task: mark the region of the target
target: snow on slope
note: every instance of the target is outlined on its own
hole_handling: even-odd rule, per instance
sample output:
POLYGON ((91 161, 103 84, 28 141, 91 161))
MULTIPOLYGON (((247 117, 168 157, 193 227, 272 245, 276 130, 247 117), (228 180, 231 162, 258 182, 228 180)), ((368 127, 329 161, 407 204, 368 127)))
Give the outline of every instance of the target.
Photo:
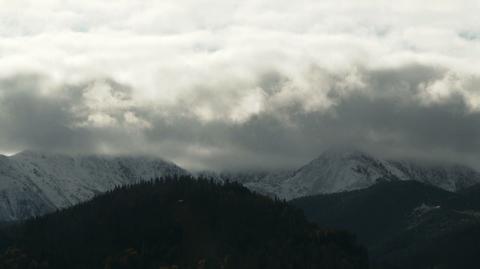
POLYGON ((23 174, 17 170, 16 164, 4 156, 0 156, 0 221, 8 221, 15 220, 46 213, 55 209, 55 207, 35 185, 23 174))
POLYGON ((421 164, 417 162, 407 161, 391 161, 389 162, 402 173, 402 179, 407 179, 416 180, 436 186, 449 191, 456 191, 464 189, 474 185, 480 182, 480 173, 469 167, 461 165, 451 164, 450 165, 444 164, 439 164, 425 163, 421 164))
POLYGON ((72 156, 57 154, 50 154, 39 152, 26 151, 10 157, 0 156, 0 221, 6 221, 17 220, 40 215, 90 199, 96 194, 110 190, 116 186, 173 174, 186 174, 187 172, 174 164, 153 157, 113 157, 89 155, 85 156, 72 156))
POLYGON ((399 180, 399 171, 387 162, 358 151, 328 151, 308 164, 299 169, 294 175, 283 182, 281 192, 284 198, 289 199, 295 198, 301 196, 311 195, 321 193, 331 193, 359 189, 368 187, 374 184, 378 179, 391 180, 399 180))
POLYGON ((415 180, 430 184, 452 192, 480 183, 480 173, 466 166, 446 164, 428 164, 410 161, 393 161, 383 160, 363 152, 355 150, 329 150, 306 165, 295 171, 276 174, 270 174, 258 180, 244 183, 245 186, 255 191, 289 200, 299 197, 323 193, 332 193, 366 188, 374 184, 379 180, 415 180))
MULTIPOLYGON (((173 174, 186 174, 187 172, 174 164, 156 158, 146 157, 112 157, 91 155, 85 156, 74 156, 27 151, 10 157, 0 156, 0 221, 18 220, 40 215, 90 199, 96 194, 110 190, 116 186, 173 174)), ((331 193, 365 188, 374 184, 379 180, 418 180, 451 191, 456 191, 480 183, 480 173, 468 167, 458 165, 436 164, 427 164, 410 161, 386 161, 356 150, 330 150, 304 166, 294 171, 274 172, 251 172, 218 174, 206 171, 205 176, 214 177, 220 181, 230 180, 239 182, 253 191, 289 200, 298 197, 323 193, 331 193)))

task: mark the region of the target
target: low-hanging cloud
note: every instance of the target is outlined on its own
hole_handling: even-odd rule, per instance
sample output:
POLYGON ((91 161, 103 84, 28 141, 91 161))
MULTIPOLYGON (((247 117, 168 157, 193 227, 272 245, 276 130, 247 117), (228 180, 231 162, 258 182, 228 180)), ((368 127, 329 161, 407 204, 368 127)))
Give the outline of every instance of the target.
POLYGON ((189 168, 202 169, 279 168, 294 167, 314 157, 327 148, 346 145, 365 149, 389 157, 408 157, 460 161, 480 166, 476 153, 480 148, 480 124, 480 29, 477 22, 478 3, 474 1, 435 1, 434 7, 417 1, 404 1, 395 5, 385 1, 321 1, 244 1, 238 4, 212 0, 192 1, 40 1, 0 1, 0 151, 7 152, 31 149, 86 153, 95 152, 118 154, 152 154, 171 159, 189 168))

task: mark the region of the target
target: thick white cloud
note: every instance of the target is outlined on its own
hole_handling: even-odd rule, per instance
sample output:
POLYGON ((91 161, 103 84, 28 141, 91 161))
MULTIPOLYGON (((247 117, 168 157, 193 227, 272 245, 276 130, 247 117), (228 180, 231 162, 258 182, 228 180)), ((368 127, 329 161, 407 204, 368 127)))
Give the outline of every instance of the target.
MULTIPOLYGON (((146 1, 108 0, 104 1, 28 0, 0 1, 0 102, 10 102, 13 89, 21 88, 23 93, 30 92, 32 99, 64 104, 57 109, 66 115, 62 124, 71 133, 93 132, 84 141, 98 141, 87 148, 101 148, 111 152, 115 146, 111 137, 125 136, 117 141, 136 140, 126 150, 166 149, 165 143, 147 141, 148 132, 155 133, 160 121, 168 127, 187 119, 203 126, 221 124, 227 128, 245 126, 267 115, 279 121, 297 136, 305 131, 295 122, 298 113, 308 115, 314 113, 334 115, 345 100, 357 94, 376 100, 387 98, 426 108, 444 105, 459 97, 463 98, 468 114, 480 112, 480 16, 480 2, 472 0, 400 1, 350 1, 336 0, 316 1, 308 0, 291 1, 279 0, 251 1, 199 0, 146 1), (32 82, 18 82, 24 80, 35 78, 32 82)), ((208 143, 204 140, 196 141, 194 134, 173 157, 184 160, 189 153, 209 156, 226 154, 218 143, 208 143)), ((31 141, 22 143, 8 142, 4 135, 0 149, 11 151, 17 148, 41 146, 31 141)), ((369 130, 370 138, 376 141, 398 134, 379 134, 377 130, 369 130)), ((10 121, 14 116, 2 115, 1 129, 16 125, 10 121)), ((233 151, 251 153, 248 148, 237 146, 233 151)), ((224 144, 230 143, 229 138, 225 138, 224 144)))

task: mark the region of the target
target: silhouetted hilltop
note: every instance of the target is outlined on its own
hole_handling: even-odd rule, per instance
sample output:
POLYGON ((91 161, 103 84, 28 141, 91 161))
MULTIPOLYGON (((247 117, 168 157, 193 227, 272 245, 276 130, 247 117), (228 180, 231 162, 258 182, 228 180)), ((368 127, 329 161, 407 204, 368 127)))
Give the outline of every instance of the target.
POLYGON ((267 268, 368 268, 368 259, 365 249, 357 245, 352 234, 331 230, 323 230, 306 221, 301 211, 290 206, 286 202, 271 199, 254 193, 236 183, 226 183, 222 185, 206 179, 195 180, 188 176, 168 178, 122 187, 99 196, 92 200, 62 211, 28 221, 23 224, 3 229, 1 237, 5 246, 0 261, 0 268, 171 268, 240 268, 244 269, 267 268))

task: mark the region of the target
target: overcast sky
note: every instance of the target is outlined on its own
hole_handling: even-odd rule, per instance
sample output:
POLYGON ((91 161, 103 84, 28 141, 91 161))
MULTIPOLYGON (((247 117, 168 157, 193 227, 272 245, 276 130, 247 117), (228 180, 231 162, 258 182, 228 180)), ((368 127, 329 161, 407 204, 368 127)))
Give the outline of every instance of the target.
POLYGON ((391 157, 425 158, 465 162, 480 168, 480 2, 455 0, 416 1, 268 0, 263 1, 197 0, 152 1, 44 0, 0 0, 0 152, 9 153, 30 149, 88 153, 135 154, 152 154, 172 160, 188 168, 201 169, 282 168, 299 166, 328 148, 347 145, 391 157))

